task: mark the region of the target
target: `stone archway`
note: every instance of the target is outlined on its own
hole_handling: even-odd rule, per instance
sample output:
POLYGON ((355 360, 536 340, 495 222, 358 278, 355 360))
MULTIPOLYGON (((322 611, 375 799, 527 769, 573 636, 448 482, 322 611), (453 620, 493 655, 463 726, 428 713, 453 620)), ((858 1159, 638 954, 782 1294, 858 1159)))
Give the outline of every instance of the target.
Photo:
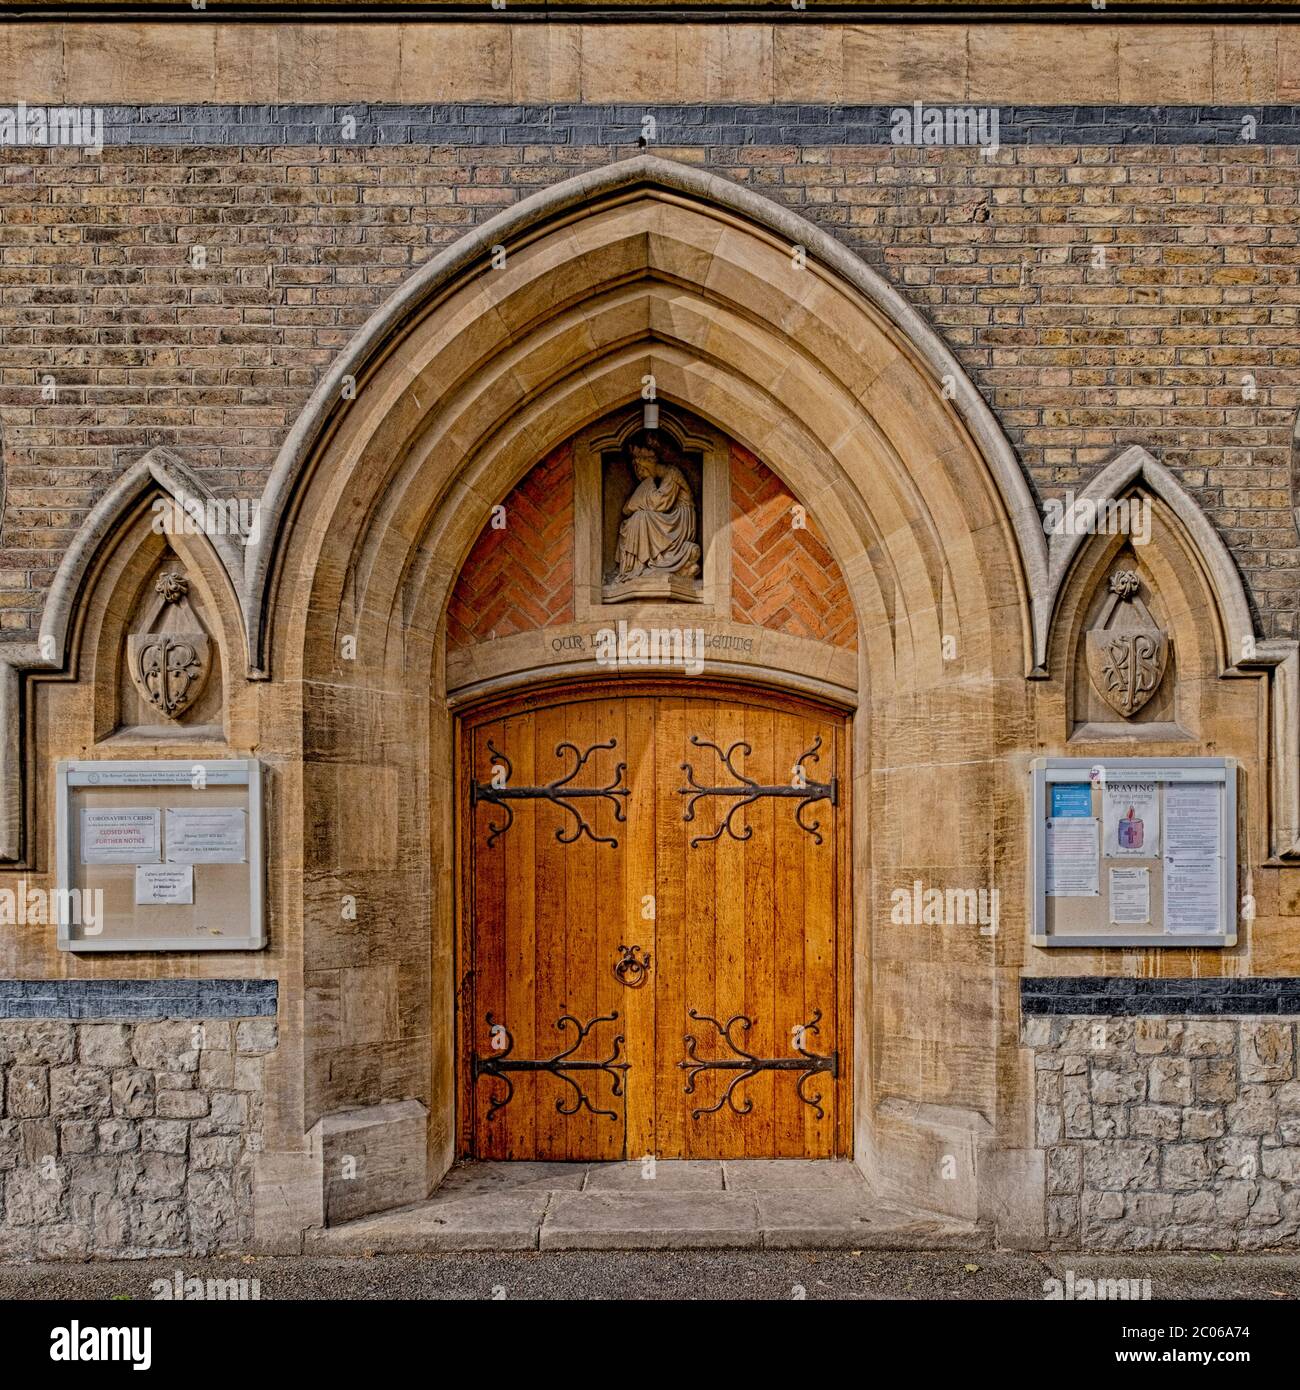
POLYGON ((852 759, 859 830, 854 847, 855 1155, 888 1194, 971 1218, 990 1200, 1006 1215, 1020 1188, 1033 1206, 1026 1075, 1016 1050, 1017 934, 974 943, 964 956, 877 937, 871 925, 892 886, 923 867, 1000 881, 992 815, 961 831, 961 806, 995 806, 1009 835, 1022 812, 1000 752, 1000 727, 1025 721, 1046 550, 1029 493, 991 416, 938 339, 885 283, 812 225, 713 175, 642 157, 530 198, 422 271, 358 336, 289 439, 266 496, 261 547, 249 558, 246 613, 254 666, 272 677, 276 756, 284 782, 285 859, 282 927, 304 1016, 281 1052, 286 1098, 263 1165, 271 1186, 295 1168, 296 1133, 314 1132, 309 1168, 324 1176, 325 1218, 409 1200, 415 1150, 435 1182, 452 1158, 453 893, 451 747, 441 635, 450 586, 492 507, 549 448, 640 393, 644 379, 761 457, 818 519, 844 573, 859 620, 859 709, 852 759), (371 1182, 334 1185, 329 1156, 339 1135, 374 1157, 371 1182), (338 918, 341 898, 358 904, 354 920, 338 918), (939 1160, 955 1153, 957 1182, 939 1160))

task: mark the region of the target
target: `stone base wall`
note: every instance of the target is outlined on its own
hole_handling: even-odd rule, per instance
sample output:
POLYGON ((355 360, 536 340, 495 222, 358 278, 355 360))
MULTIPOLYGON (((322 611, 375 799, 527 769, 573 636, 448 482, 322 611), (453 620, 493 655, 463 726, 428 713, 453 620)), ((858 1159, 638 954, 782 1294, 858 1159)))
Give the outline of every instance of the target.
POLYGON ((1046 1214, 1052 1248, 1106 1250, 1186 1249, 1253 1250, 1300 1245, 1300 1083, 1296 1073, 1296 1018, 1065 1016, 1026 1016, 1021 1041, 1035 1052, 1037 1143, 1046 1151, 1046 1214))
POLYGON ((278 1044, 274 1017, 113 1021, 14 1019, 0 1022, 0 1259, 123 1257, 208 1253, 249 1247, 252 1235, 252 1156, 261 1148, 264 1059, 278 1044))

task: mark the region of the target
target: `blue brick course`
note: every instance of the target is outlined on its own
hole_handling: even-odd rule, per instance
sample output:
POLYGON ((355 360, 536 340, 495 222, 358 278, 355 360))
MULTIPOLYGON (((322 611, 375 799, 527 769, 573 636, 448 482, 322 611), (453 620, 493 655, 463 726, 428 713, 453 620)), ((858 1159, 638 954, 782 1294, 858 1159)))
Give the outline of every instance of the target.
POLYGON ((276 1016, 278 1000, 278 980, 243 979, 91 980, 0 980, 0 1019, 55 1019, 74 1020, 141 1019, 226 1019, 276 1016))
POLYGON ((1300 1015, 1300 978, 1234 978, 1142 979, 1123 977, 1045 977, 1021 979, 1021 1008, 1026 1015, 1157 1016, 1166 1015, 1300 1015))
MULTIPOLYGON (((566 145, 592 143, 592 131, 601 131, 600 143, 636 145, 647 113, 657 118, 656 146, 749 145, 783 143, 807 146, 884 144, 890 140, 891 106, 700 104, 675 106, 575 105, 358 104, 235 105, 115 105, 103 108, 105 143, 113 145, 306 145, 426 143, 467 146, 530 143, 566 145), (341 121, 349 115, 357 122, 354 139, 344 140, 341 121)), ((998 109, 1000 143, 1007 145, 1240 145, 1245 117, 1257 122, 1254 144, 1300 144, 1300 106, 1003 106, 998 109)), ((948 102, 939 109, 969 104, 948 102)))

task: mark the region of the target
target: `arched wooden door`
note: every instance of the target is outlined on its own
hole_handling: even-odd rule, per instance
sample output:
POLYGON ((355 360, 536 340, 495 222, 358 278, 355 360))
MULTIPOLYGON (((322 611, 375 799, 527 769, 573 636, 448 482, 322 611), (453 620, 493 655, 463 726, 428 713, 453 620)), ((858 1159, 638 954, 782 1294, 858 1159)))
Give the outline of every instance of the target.
POLYGON ((634 686, 619 682, 483 708, 461 723, 460 1150, 484 1158, 587 1160, 656 1157, 828 1157, 851 1151, 851 1113, 847 727, 844 716, 796 699, 722 688, 634 686))

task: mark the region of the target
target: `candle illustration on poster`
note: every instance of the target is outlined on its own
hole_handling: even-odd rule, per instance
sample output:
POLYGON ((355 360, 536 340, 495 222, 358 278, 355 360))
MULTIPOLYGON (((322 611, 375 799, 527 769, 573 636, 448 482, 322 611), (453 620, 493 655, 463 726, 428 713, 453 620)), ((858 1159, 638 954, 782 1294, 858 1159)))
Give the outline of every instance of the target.
POLYGON ((1109 857, 1155 858, 1159 853, 1159 791, 1156 782, 1112 781, 1103 788, 1103 830, 1104 856, 1109 857))

